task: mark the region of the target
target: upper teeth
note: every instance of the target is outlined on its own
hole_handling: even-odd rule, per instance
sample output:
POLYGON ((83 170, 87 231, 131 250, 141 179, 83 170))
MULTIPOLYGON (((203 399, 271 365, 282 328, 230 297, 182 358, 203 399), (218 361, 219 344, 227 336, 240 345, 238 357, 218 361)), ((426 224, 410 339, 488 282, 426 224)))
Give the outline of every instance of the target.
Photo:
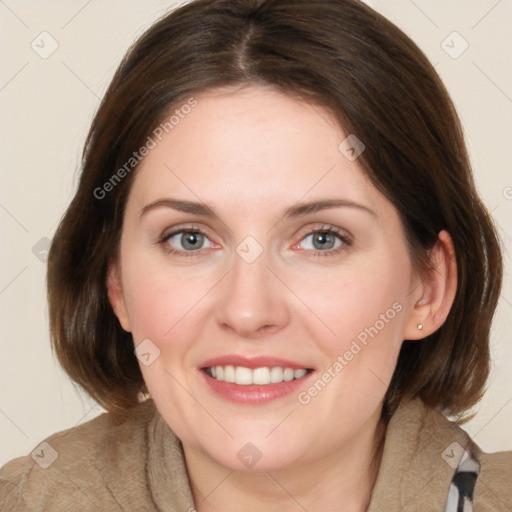
POLYGON ((249 385, 253 384, 262 385, 266 385, 272 383, 280 383, 284 381, 289 381, 303 377, 307 373, 306 369, 293 370, 292 368, 272 367, 263 367, 252 369, 239 366, 225 365, 227 366, 216 366, 207 368, 207 373, 217 380, 227 382, 235 383, 239 385, 249 385))

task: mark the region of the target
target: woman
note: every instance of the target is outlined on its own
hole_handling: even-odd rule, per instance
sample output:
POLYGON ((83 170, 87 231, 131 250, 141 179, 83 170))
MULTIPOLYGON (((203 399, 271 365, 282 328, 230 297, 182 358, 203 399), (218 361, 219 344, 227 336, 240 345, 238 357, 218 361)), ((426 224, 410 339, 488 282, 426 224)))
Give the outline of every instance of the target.
POLYGON ((48 290, 52 344, 66 372, 110 413, 50 437, 29 455, 10 462, 1 471, 0 491, 6 510, 155 510, 163 511, 300 510, 394 511, 403 510, 511 510, 512 452, 485 454, 459 426, 465 412, 480 400, 489 371, 489 332, 502 283, 502 259, 496 230, 476 191, 457 115, 442 83, 422 52, 395 26, 357 0, 334 0, 319 3, 302 0, 196 0, 163 17, 133 46, 117 72, 94 119, 86 145, 79 188, 54 237, 48 261, 48 290), (460 417, 459 424, 448 421, 446 414, 460 417))

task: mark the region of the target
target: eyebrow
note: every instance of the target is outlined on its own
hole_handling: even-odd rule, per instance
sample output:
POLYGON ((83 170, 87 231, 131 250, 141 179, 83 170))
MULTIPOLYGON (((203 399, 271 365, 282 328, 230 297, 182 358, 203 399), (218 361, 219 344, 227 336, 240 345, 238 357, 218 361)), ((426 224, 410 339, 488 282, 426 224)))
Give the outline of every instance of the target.
MULTIPOLYGON (((318 200, 298 203, 287 208, 283 212, 282 217, 287 219, 301 217, 324 210, 342 207, 348 207, 357 209, 370 214, 375 217, 378 217, 374 211, 363 205, 352 201, 340 198, 329 198, 318 200)), ((213 208, 207 204, 202 202, 187 201, 168 198, 157 200, 143 207, 140 213, 141 217, 148 212, 157 208, 166 207, 179 211, 209 218, 213 218, 217 216, 214 212, 213 208)))

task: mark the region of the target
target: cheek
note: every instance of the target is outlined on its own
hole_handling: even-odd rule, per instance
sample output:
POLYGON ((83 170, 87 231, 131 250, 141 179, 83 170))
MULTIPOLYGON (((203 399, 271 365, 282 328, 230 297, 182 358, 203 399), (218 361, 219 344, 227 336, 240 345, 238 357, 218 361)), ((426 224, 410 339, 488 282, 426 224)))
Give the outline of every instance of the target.
POLYGON ((125 294, 133 339, 136 345, 148 338, 160 349, 160 363, 170 368, 175 368, 184 363, 188 353, 199 338, 211 305, 207 298, 219 277, 210 268, 196 269, 172 266, 157 258, 139 257, 133 255, 123 264, 125 294))
POLYGON ((317 318, 317 322, 323 329, 323 339, 332 339, 334 343, 351 338, 355 338, 359 334, 375 324, 379 330, 383 330, 382 321, 387 326, 400 317, 399 310, 403 309, 403 301, 407 284, 405 277, 398 274, 391 265, 381 265, 377 270, 374 264, 370 267, 350 268, 344 269, 336 274, 330 274, 328 278, 318 279, 314 282, 310 281, 303 281, 304 302, 317 318), (324 336, 330 331, 331 336, 324 336))
POLYGON ((164 289, 159 282, 152 279, 146 279, 142 282, 137 282, 131 283, 130 291, 128 297, 128 310, 133 336, 136 343, 142 338, 149 338, 153 340, 158 340, 171 327, 172 313, 176 306, 176 299, 169 293, 169 289, 164 289))
POLYGON ((390 252, 386 257, 378 258, 379 265, 375 264, 375 258, 343 269, 327 278, 318 276, 316 280, 304 280, 302 284, 306 304, 314 314, 302 317, 308 319, 303 326, 324 354, 326 363, 322 371, 328 371, 337 376, 330 392, 345 396, 344 400, 376 393, 378 399, 385 383, 391 379, 402 342, 406 316, 405 299, 408 293, 408 282, 407 261, 390 252))
POLYGON ((197 280, 191 279, 185 272, 171 271, 165 265, 156 264, 147 258, 138 258, 134 255, 123 262, 123 285, 133 337, 136 343, 143 339, 148 338, 158 344, 171 333, 174 327, 187 313, 197 301, 196 297, 199 293, 197 280))

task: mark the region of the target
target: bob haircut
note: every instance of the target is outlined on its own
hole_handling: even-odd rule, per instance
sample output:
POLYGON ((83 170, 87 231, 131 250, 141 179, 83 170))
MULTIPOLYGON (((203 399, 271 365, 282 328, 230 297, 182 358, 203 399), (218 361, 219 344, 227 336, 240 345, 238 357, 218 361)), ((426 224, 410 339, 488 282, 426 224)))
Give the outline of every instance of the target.
POLYGON ((131 334, 123 331, 108 301, 106 273, 118 254, 125 205, 136 170, 135 153, 159 132, 155 131, 180 105, 193 104, 195 94, 218 87, 257 85, 270 86, 294 99, 327 108, 347 134, 355 134, 367 147, 357 160, 366 176, 396 208, 403 223, 412 264, 416 271, 432 272, 429 256, 441 230, 446 229, 451 234, 456 252, 458 287, 450 313, 441 328, 422 340, 404 340, 382 410, 382 418, 389 420, 402 396, 420 397, 426 404, 467 421, 462 414, 482 399, 490 367, 489 336, 502 285, 503 265, 500 243, 492 218, 478 196, 458 115, 442 82, 424 54, 401 30, 359 0, 195 0, 168 13, 146 31, 127 53, 116 72, 94 118, 83 151, 79 187, 54 236, 48 260, 47 288, 52 349, 68 375, 108 411, 122 414, 141 401, 146 388, 136 358, 131 334))

